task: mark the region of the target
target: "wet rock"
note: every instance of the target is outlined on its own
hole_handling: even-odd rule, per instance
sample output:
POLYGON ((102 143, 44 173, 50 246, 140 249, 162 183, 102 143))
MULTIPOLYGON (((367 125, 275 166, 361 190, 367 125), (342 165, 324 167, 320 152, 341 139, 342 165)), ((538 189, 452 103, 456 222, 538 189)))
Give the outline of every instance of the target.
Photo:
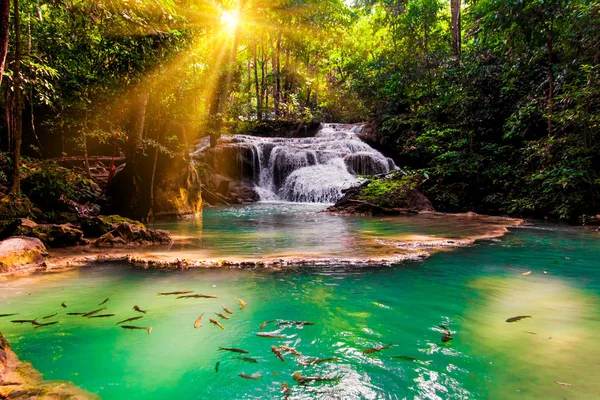
POLYGON ((0 272, 15 272, 22 269, 35 269, 43 266, 45 259, 48 255, 44 245, 38 238, 18 236, 9 238, 0 242, 0 272))
POLYGON ((139 246, 162 245, 171 245, 173 241, 168 231, 162 230, 148 229, 139 225, 124 222, 120 224, 113 230, 103 235, 93 243, 97 247, 139 246))

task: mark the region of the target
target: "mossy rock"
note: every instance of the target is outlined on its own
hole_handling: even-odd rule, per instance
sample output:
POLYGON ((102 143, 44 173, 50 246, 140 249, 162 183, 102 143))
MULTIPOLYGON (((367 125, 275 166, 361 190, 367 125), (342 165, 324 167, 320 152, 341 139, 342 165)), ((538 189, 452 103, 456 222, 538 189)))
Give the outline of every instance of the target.
POLYGON ((105 234, 95 241, 94 244, 97 247, 141 246, 162 245, 171 245, 173 241, 168 231, 164 230, 159 230, 140 228, 140 226, 127 223, 122 223, 113 230, 105 234))
POLYGON ((12 195, 8 195, 0 200, 0 215, 3 219, 7 220, 21 218, 28 218, 32 217, 34 209, 33 205, 29 199, 25 197, 21 197, 12 195))
POLYGON ((96 216, 87 218, 81 221, 81 229, 87 237, 100 237, 110 232, 115 229, 120 225, 124 223, 132 225, 144 230, 146 229, 145 225, 138 221, 116 215, 111 215, 109 216, 96 216))

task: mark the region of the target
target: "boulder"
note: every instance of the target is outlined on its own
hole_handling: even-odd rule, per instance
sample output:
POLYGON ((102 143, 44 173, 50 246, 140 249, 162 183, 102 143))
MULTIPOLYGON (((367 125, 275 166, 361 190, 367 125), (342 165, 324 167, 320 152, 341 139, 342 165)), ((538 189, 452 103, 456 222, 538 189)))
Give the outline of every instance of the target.
POLYGON ((417 213, 423 211, 435 211, 429 199, 416 189, 404 188, 388 193, 387 199, 392 198, 394 200, 390 202, 396 205, 391 207, 373 203, 363 200, 363 190, 367 187, 370 182, 368 181, 361 185, 344 190, 344 196, 338 200, 335 204, 327 209, 328 212, 340 214, 381 215, 398 215, 404 213, 417 213))
POLYGON ((97 247, 139 246, 160 245, 171 245, 173 241, 168 231, 164 230, 147 229, 138 225, 124 222, 120 224, 113 230, 103 235, 93 243, 97 247))
POLYGON ((44 245, 38 238, 17 236, 0 241, 0 272, 13 272, 25 268, 38 268, 43 265, 48 254, 44 245))
POLYGON ((112 215, 108 216, 95 216, 84 219, 81 222, 81 229, 86 237, 98 238, 115 229, 121 224, 125 223, 137 226, 142 229, 146 229, 146 227, 140 222, 116 215, 112 215))
POLYGON ((46 246, 53 248, 68 247, 86 243, 83 239, 83 232, 70 224, 38 224, 28 219, 22 218, 18 222, 16 227, 12 233, 12 235, 21 236, 28 236, 37 238, 43 242, 46 246))

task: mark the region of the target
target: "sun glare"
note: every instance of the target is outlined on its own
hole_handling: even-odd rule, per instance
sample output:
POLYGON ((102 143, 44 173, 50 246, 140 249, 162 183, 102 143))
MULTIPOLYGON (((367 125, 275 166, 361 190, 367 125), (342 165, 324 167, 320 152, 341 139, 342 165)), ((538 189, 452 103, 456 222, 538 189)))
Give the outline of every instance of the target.
POLYGON ((239 16, 237 11, 228 11, 226 10, 222 12, 221 17, 221 23, 226 31, 232 33, 234 32, 239 22, 239 16))

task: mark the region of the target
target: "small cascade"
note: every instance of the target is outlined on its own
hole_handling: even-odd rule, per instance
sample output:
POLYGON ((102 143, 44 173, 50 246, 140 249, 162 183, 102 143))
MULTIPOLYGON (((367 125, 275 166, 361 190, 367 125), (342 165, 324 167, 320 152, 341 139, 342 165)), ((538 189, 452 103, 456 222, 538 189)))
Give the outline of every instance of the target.
POLYGON ((335 203, 342 195, 342 190, 360 183, 363 175, 386 174, 397 168, 394 162, 361 140, 358 136, 365 125, 323 124, 315 136, 307 138, 270 138, 240 135, 221 139, 215 150, 213 163, 216 170, 232 178, 252 183, 262 200, 279 200, 299 202, 335 203))

